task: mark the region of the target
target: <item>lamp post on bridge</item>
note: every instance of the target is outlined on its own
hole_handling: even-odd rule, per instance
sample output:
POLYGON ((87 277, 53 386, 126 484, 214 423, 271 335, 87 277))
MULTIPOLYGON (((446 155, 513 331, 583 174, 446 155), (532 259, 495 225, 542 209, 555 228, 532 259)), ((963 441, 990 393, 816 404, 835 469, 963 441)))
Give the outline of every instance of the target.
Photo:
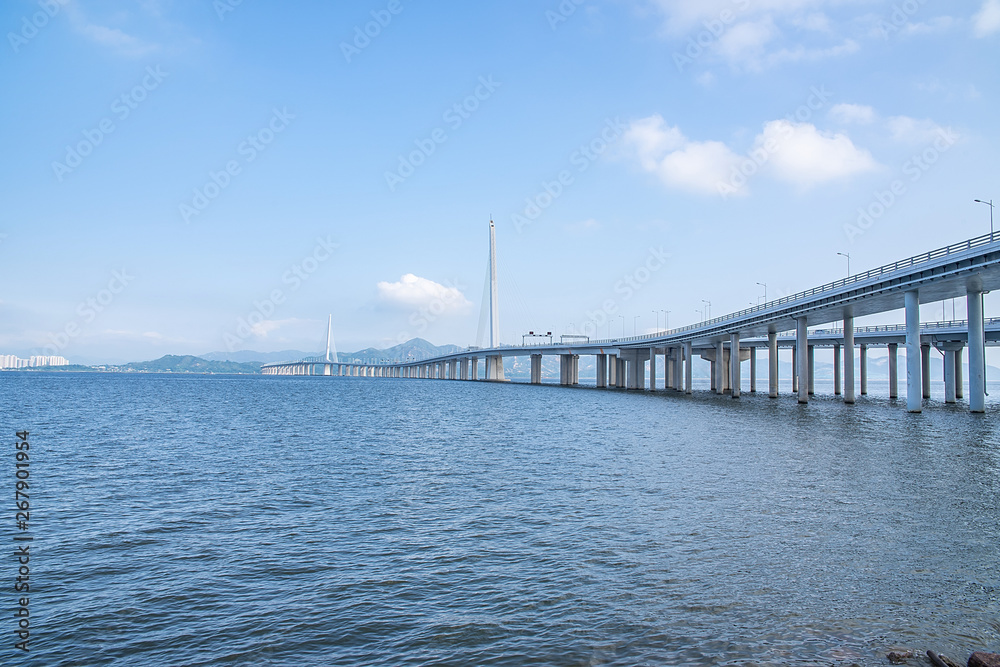
POLYGON ((660 311, 654 310, 653 309, 654 314, 656 317, 656 328, 658 332, 659 330, 659 323, 658 316, 660 311))
POLYGON ((984 204, 989 206, 991 210, 990 215, 991 241, 994 232, 993 219, 993 214, 994 204, 992 199, 987 201, 977 199, 973 202, 984 204))
POLYGON ((634 326, 634 331, 633 336, 637 335, 637 321, 640 317, 639 315, 635 315, 633 320, 634 326))
POLYGON ((705 317, 706 321, 711 318, 711 302, 703 299, 702 303, 706 304, 705 317))
POLYGON ((763 287, 764 289, 764 302, 766 306, 767 300, 767 283, 757 282, 756 284, 763 287))
POLYGON ((838 252, 837 255, 845 257, 847 260, 847 275, 849 278, 851 274, 850 267, 850 254, 848 253, 844 253, 838 252))
POLYGON ((622 336, 625 337, 625 320, 624 315, 619 315, 622 321, 623 331, 622 336))
POLYGON ((672 311, 668 310, 664 310, 665 315, 664 324, 664 328, 665 330, 669 330, 669 316, 672 311))

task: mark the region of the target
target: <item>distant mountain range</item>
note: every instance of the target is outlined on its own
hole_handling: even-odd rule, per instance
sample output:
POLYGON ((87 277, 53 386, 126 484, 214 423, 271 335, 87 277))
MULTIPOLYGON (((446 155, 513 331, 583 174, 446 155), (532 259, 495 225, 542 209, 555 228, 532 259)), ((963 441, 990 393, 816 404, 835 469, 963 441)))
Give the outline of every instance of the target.
MULTIPOLYGON (((436 346, 421 338, 415 338, 406 342, 384 350, 369 348, 355 352, 338 352, 338 360, 345 363, 350 362, 372 363, 376 362, 418 360, 458 352, 465 348, 454 345, 436 346)), ((298 350, 288 350, 266 353, 245 350, 234 352, 211 352, 203 355, 199 358, 209 361, 225 361, 241 363, 255 362, 260 363, 274 363, 295 361, 310 357, 323 356, 323 352, 305 352, 298 350)))

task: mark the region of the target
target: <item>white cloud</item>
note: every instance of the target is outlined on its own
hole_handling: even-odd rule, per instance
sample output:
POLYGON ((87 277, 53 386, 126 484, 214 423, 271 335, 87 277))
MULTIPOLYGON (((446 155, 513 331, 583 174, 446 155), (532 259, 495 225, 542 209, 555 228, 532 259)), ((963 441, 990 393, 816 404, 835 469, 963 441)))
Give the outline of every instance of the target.
POLYGON ((955 19, 949 16, 939 16, 923 22, 913 22, 908 24, 903 30, 903 34, 908 35, 921 35, 930 34, 947 31, 955 24, 955 19))
POLYGON ((463 310, 472 305, 457 287, 449 287, 412 274, 405 274, 396 282, 377 282, 377 287, 379 299, 388 303, 399 306, 416 309, 423 308, 430 308, 434 310, 436 315, 463 310))
POLYGON ((750 60, 757 61, 765 52, 766 45, 778 36, 778 31, 770 17, 759 21, 745 22, 736 24, 720 36, 715 51, 727 61, 736 64, 750 60))
POLYGON ((758 146, 766 146, 770 143, 779 146, 771 155, 768 166, 779 179, 802 186, 809 186, 841 179, 876 169, 878 165, 869 151, 857 148, 846 134, 822 132, 810 123, 792 123, 786 120, 768 122, 757 139, 758 146))
POLYGON ((1000 30, 1000 0, 985 0, 981 9, 974 17, 974 34, 978 37, 986 37, 1000 30))
POLYGON ((728 179, 733 168, 738 164, 740 157, 731 151, 725 144, 716 141, 694 142, 687 139, 677 127, 669 127, 659 114, 633 122, 623 137, 623 144, 633 152, 643 169, 657 174, 663 182, 669 186, 701 193, 716 193, 720 183, 728 179))
POLYGON ((703 27, 704 22, 721 21, 724 16, 744 17, 757 14, 788 14, 800 12, 810 7, 821 7, 824 0, 650 0, 651 4, 655 7, 666 17, 669 29, 673 32, 683 32, 695 27, 703 27))
POLYGON ((895 116, 888 119, 886 124, 894 140, 904 143, 913 144, 925 144, 934 142, 939 136, 953 134, 952 130, 944 128, 928 119, 917 119, 905 116, 895 116))
POLYGON ((88 39, 102 46, 112 49, 122 55, 133 57, 139 57, 158 50, 159 46, 145 41, 128 34, 117 28, 111 28, 91 22, 79 7, 76 1, 67 4, 67 13, 74 30, 88 39))
POLYGON ((837 122, 841 124, 868 124, 873 123, 878 116, 872 107, 863 105, 844 103, 840 103, 831 108, 829 115, 837 122))
POLYGON ((657 174, 666 186, 703 194, 724 192, 743 196, 748 193, 746 178, 738 178, 742 169, 744 176, 760 171, 784 182, 806 187, 841 179, 878 168, 878 164, 867 150, 858 148, 846 134, 821 132, 814 125, 780 120, 767 123, 756 138, 749 157, 737 153, 723 142, 715 141, 696 142, 685 139, 677 127, 668 127, 661 116, 656 115, 635 122, 623 139, 644 169, 657 174), (748 174, 744 167, 749 164, 754 169, 748 174), (679 146, 675 140, 678 136, 682 139, 679 146))

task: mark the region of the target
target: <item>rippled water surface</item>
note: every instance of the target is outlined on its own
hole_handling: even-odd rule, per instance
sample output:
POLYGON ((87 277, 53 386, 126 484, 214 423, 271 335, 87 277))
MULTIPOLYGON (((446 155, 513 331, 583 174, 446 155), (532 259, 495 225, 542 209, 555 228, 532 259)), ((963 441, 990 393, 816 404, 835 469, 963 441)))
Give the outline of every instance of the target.
MULTIPOLYGON (((790 398, 656 395, 478 383, 337 378, 86 375, 8 373, 0 375, 1 420, 10 444, 18 427, 32 432, 31 653, 13 655, 14 620, 0 620, 1 655, 32 665, 316 665, 883 664, 886 647, 931 648, 962 660, 973 650, 1000 648, 1000 404, 984 417, 935 403, 920 415, 907 415, 899 403, 869 396, 850 408, 829 396, 801 408, 790 398)), ((0 462, 12 496, 13 446, 0 462)), ((12 582, 16 565, 0 558, 0 579, 12 582)), ((12 535, 13 510, 8 509, 3 532, 12 535)), ((14 595, 6 583, 3 606, 10 609, 14 595)))

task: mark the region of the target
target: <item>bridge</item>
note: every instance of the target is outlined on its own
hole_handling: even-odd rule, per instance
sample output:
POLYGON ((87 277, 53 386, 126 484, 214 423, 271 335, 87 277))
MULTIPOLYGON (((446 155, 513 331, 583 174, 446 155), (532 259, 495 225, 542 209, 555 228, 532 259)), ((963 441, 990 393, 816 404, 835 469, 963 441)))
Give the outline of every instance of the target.
POLYGON ((696 354, 711 364, 711 391, 741 397, 741 362, 750 360, 750 392, 757 391, 757 350, 767 350, 769 397, 778 398, 778 349, 791 346, 793 354, 793 392, 801 404, 807 404, 814 388, 814 348, 833 347, 836 391, 848 405, 856 402, 855 355, 859 353, 861 392, 867 391, 867 351, 873 345, 888 348, 890 397, 898 397, 898 347, 905 346, 905 382, 907 411, 916 413, 922 410, 922 399, 930 396, 930 348, 942 352, 946 403, 964 398, 963 355, 968 347, 968 400, 971 413, 985 412, 986 344, 1000 344, 1000 319, 984 320, 982 295, 1000 287, 1000 234, 984 235, 883 266, 751 308, 676 329, 646 335, 580 342, 504 345, 499 343, 495 232, 492 220, 490 224, 490 346, 427 359, 385 364, 343 364, 326 357, 262 366, 262 372, 271 375, 313 375, 504 381, 504 357, 528 356, 531 362, 530 383, 540 385, 543 355, 560 357, 560 385, 578 385, 580 355, 596 356, 597 387, 644 391, 648 364, 651 390, 656 392, 658 359, 663 359, 663 389, 692 393, 692 363, 696 354), (920 323, 919 304, 965 297, 968 317, 964 321, 920 323), (854 327, 854 318, 900 309, 905 310, 905 324, 879 327, 854 327), (833 323, 840 327, 815 329, 833 323))

